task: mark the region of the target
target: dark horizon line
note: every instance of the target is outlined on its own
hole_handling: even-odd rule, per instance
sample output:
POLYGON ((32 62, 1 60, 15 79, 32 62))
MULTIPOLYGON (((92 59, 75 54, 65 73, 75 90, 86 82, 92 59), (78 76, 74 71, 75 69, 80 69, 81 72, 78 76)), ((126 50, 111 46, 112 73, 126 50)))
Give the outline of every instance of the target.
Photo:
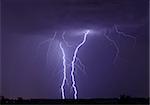
POLYGON ((74 104, 113 104, 111 103, 116 104, 144 104, 148 105, 149 103, 149 98, 137 98, 123 95, 117 98, 97 98, 93 99, 95 98, 91 99, 24 99, 20 97, 19 97, 16 99, 11 99, 5 98, 2 96, 0 97, 1 99, 0 98, 0 103, 5 104, 69 104, 67 103, 71 104, 69 103, 74 104))
POLYGON ((100 99, 114 99, 127 98, 135 98, 140 99, 141 98, 148 99, 146 98, 150 99, 150 96, 146 97, 148 96, 143 97, 135 96, 123 95, 125 94, 121 95, 117 97, 106 97, 92 98, 77 98, 79 99, 67 98, 63 99, 59 98, 31 98, 33 97, 29 98, 25 98, 20 96, 16 97, 12 97, 0 96, 0 99, 22 99, 26 100, 31 99, 36 99, 49 100, 87 100, 91 99, 89 100, 100 99))

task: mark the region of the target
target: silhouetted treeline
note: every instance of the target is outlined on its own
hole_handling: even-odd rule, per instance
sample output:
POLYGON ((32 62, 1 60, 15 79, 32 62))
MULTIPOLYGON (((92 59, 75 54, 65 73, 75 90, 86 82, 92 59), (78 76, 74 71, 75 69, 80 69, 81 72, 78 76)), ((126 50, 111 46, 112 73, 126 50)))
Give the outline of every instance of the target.
POLYGON ((134 98, 129 96, 123 95, 119 96, 121 97, 115 98, 107 98, 91 99, 76 99, 78 100, 70 99, 64 99, 66 100, 60 99, 24 99, 20 97, 19 97, 16 99, 10 99, 6 98, 3 96, 2 95, 0 100, 1 104, 140 104, 149 105, 149 98, 134 98))

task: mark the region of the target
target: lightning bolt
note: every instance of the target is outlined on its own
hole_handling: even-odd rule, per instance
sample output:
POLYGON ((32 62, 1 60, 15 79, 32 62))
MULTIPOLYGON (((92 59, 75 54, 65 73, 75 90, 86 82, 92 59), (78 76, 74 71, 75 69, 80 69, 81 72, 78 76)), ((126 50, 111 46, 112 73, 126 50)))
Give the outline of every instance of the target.
MULTIPOLYGON (((79 66, 76 62, 75 66, 79 69, 85 74, 86 74, 85 70, 85 66, 82 62, 77 56, 76 59, 79 64, 79 66)), ((73 45, 71 45, 65 40, 65 36, 66 32, 64 31, 62 34, 62 38, 64 42, 67 47, 73 47, 73 45)), ((67 61, 71 62, 67 57, 66 60, 69 60, 67 61)), ((70 64, 66 64, 68 65, 69 68, 70 66, 70 64)))
POLYGON ((48 57, 50 53, 49 53, 51 45, 51 41, 54 41, 57 34, 57 32, 55 32, 53 37, 49 39, 49 43, 48 50, 46 56, 47 54, 47 65, 48 63, 48 59, 49 61, 48 57))
MULTIPOLYGON (((82 66, 84 70, 85 68, 85 67, 82 63, 80 59, 76 57, 77 53, 77 52, 81 46, 85 43, 87 35, 89 32, 87 31, 84 36, 84 38, 82 42, 83 43, 80 43, 76 49, 74 55, 72 63, 67 57, 66 59, 64 48, 63 50, 62 43, 59 44, 59 46, 61 50, 63 57, 62 56, 63 62, 63 80, 61 85, 61 89, 62 99, 65 99, 65 90, 64 92, 65 88, 64 90, 65 83, 67 83, 66 71, 68 67, 71 67, 69 66, 73 67, 71 73, 72 80, 73 84, 72 86, 75 92, 74 97, 76 100, 77 98, 77 89, 75 85, 74 71, 75 67, 76 67, 82 70, 82 66), (75 60, 77 60, 81 66, 81 68, 77 63, 76 65, 75 60), (71 62, 71 64, 67 64, 67 60, 71 62)), ((64 36, 66 32, 63 32, 62 34, 62 38, 64 42, 67 47, 72 47, 72 45, 69 45, 67 41, 66 41, 64 36)))
POLYGON ((62 52, 63 56, 63 81, 61 85, 62 100, 63 99, 65 99, 65 95, 64 88, 66 80, 66 62, 65 53, 61 43, 60 42, 59 46, 62 52))
MULTIPOLYGON (((119 54, 120 50, 119 52, 119 48, 116 42, 114 42, 116 41, 112 39, 107 35, 106 34, 106 29, 104 33, 105 38, 113 44, 116 49, 116 53, 114 58, 113 63, 115 63, 119 54)), ((120 31, 119 30, 117 26, 117 25, 114 24, 114 28, 116 33, 125 37, 128 37, 134 40, 134 47, 136 43, 136 37, 133 36, 120 31)), ((108 31, 109 35, 111 33, 109 29, 108 31)))
POLYGON ((52 41, 54 41, 57 34, 57 32, 54 32, 52 39, 51 37, 48 39, 41 42, 38 46, 39 47, 44 44, 48 42, 49 43, 46 55, 47 63, 48 66, 48 57, 50 53, 49 52, 51 48, 52 41))
POLYGON ((67 41, 65 40, 65 36, 64 36, 66 32, 63 32, 62 34, 62 38, 65 43, 67 46, 68 47, 72 47, 72 45, 69 45, 67 41))
MULTIPOLYGON (((72 60, 70 64, 67 64, 67 61, 69 61, 66 57, 64 49, 62 45, 62 42, 59 43, 59 46, 62 53, 63 67, 63 78, 61 86, 60 85, 61 91, 61 95, 62 99, 65 99, 66 98, 65 93, 65 85, 67 82, 67 78, 66 71, 71 65, 71 74, 70 72, 72 84, 71 87, 73 88, 74 94, 74 99, 75 99, 79 98, 77 96, 78 93, 76 85, 75 76, 74 74, 76 66, 77 68, 83 70, 81 69, 85 70, 85 67, 81 61, 77 56, 77 54, 79 50, 86 41, 87 39, 87 35, 89 34, 90 30, 87 30, 84 34, 83 40, 80 44, 79 43, 75 49, 74 53, 73 54, 72 60), (76 63, 77 61, 79 64, 79 65, 76 63)), ((108 36, 107 33, 108 32, 108 34, 109 34, 112 32, 109 32, 112 30, 109 30, 109 31, 105 31, 104 33, 104 37, 113 44, 116 49, 116 53, 114 58, 113 63, 115 63, 120 51, 119 52, 119 48, 115 40, 111 39, 112 38, 108 36)), ((49 44, 48 49, 46 54, 47 58, 47 62, 48 64, 48 59, 49 53, 51 46, 51 41, 55 40, 55 39, 57 32, 55 32, 52 38, 49 38, 49 39, 42 42, 41 42, 39 46, 40 46, 45 43, 49 42, 49 44)), ((114 28, 113 28, 118 35, 123 35, 121 36, 132 38, 135 42, 136 45, 136 37, 135 37, 131 35, 126 34, 123 32, 119 31, 117 25, 114 25, 114 28)), ((64 36, 66 32, 64 32, 62 33, 62 37, 64 44, 68 47, 72 47, 72 45, 69 45, 67 41, 66 41, 64 36)))
POLYGON ((78 61, 80 65, 75 65, 85 74, 86 74, 86 70, 85 72, 86 67, 85 66, 82 62, 78 57, 76 57, 77 63, 78 61), (81 68, 80 66, 81 64, 81 68))
POLYGON ((84 39, 83 40, 76 48, 74 52, 73 57, 71 64, 72 70, 71 68, 71 73, 72 85, 74 92, 74 99, 77 99, 77 89, 75 79, 74 73, 75 69, 75 63, 77 55, 77 53, 80 47, 86 42, 87 36, 90 31, 88 30, 87 30, 84 35, 84 39))
POLYGON ((118 25, 114 25, 114 28, 116 32, 120 35, 125 36, 123 37, 128 37, 134 40, 134 42, 133 46, 137 45, 136 44, 136 37, 133 36, 120 31, 119 30, 117 26, 118 25))
MULTIPOLYGON (((116 53, 114 58, 113 63, 115 63, 117 58, 119 54, 119 48, 114 40, 112 39, 107 35, 106 36, 106 31, 104 34, 105 38, 109 41, 114 45, 116 49, 116 53)), ((110 31, 109 32, 110 34, 110 31)))

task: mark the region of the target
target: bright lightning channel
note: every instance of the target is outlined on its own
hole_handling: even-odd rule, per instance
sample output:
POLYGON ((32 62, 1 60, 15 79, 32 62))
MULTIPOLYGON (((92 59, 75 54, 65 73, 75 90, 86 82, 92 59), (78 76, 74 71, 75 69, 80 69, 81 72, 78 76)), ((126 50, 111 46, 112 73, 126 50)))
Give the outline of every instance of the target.
POLYGON ((63 56, 63 81, 61 87, 62 99, 65 99, 65 93, 64 88, 66 80, 66 62, 65 53, 61 43, 60 42, 59 46, 62 52, 63 56))
MULTIPOLYGON (((80 65, 79 66, 76 62, 75 66, 81 70, 82 72, 86 74, 85 70, 85 66, 78 57, 76 57, 77 63, 78 61, 80 65)), ((65 39, 65 32, 66 34, 65 30, 62 34, 62 38, 64 42, 67 47, 73 47, 73 45, 70 45, 65 39)), ((67 64, 69 68, 70 66, 71 68, 71 64, 67 64)), ((70 62, 72 62, 67 58, 65 59, 70 62)))
POLYGON ((84 39, 83 40, 76 48, 74 52, 73 57, 71 64, 72 67, 71 72, 72 81, 72 85, 74 92, 74 99, 77 99, 77 89, 75 79, 74 73, 75 69, 75 63, 77 55, 77 53, 80 47, 86 42, 87 36, 90 31, 91 30, 87 30, 84 35, 84 39))

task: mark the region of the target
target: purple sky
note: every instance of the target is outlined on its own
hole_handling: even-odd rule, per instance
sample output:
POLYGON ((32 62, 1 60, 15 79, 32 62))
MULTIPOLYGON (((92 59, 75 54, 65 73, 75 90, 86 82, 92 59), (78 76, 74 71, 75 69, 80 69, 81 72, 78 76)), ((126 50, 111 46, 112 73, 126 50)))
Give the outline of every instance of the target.
MULTIPOLYGON (((137 41, 136 46, 133 48, 133 40, 119 35, 114 31, 109 35, 112 39, 116 41, 120 50, 119 55, 115 64, 113 64, 114 55, 116 51, 113 45, 100 33, 94 34, 88 37, 85 45, 79 50, 78 56, 86 66, 86 76, 82 71, 78 70, 76 72, 76 79, 78 91, 78 98, 90 98, 113 97, 117 97, 121 94, 125 94, 138 97, 148 97, 148 75, 149 71, 148 64, 148 41, 149 36, 148 29, 148 0, 2 0, 2 90, 1 95, 12 98, 20 96, 26 98, 61 98, 60 86, 62 81, 62 59, 57 55, 60 55, 60 50, 58 46, 58 41, 61 41, 61 35, 63 31, 69 32, 66 35, 67 39, 70 43, 82 41, 81 37, 74 36, 74 34, 69 35, 73 30, 92 29, 100 32, 101 29, 111 29, 115 23, 118 25, 120 30, 136 37, 137 41), (43 44, 39 49, 38 44, 45 40, 46 40, 53 35, 56 30, 58 33, 50 51, 48 59, 50 64, 46 66, 46 52, 49 44, 43 44)), ((72 99, 72 94, 69 88, 66 87, 67 96, 72 99)), ((66 49, 67 56, 71 56, 73 49, 66 49)))

